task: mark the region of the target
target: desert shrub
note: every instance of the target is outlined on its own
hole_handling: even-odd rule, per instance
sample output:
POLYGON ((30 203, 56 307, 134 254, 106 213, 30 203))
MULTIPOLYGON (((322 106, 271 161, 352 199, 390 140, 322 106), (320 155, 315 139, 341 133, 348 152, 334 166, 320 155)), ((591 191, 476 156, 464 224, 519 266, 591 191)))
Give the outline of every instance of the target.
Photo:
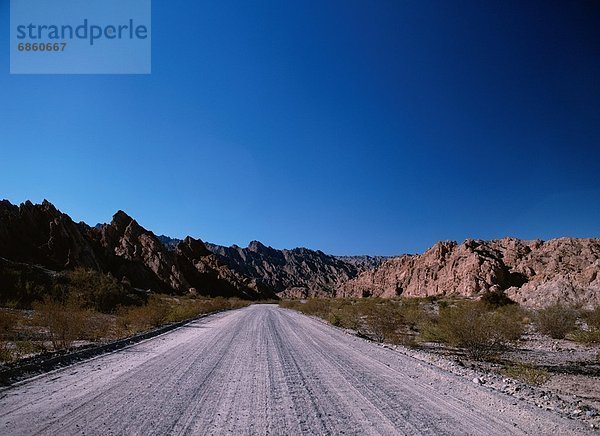
POLYGON ((572 337, 574 341, 584 344, 600 344, 600 329, 592 328, 588 330, 577 330, 572 333, 572 337))
POLYGON ((516 305, 516 302, 511 299, 502 291, 489 291, 491 292, 486 292, 482 294, 480 301, 483 303, 495 308, 501 307, 509 305, 516 305))
POLYGON ((369 330, 372 334, 375 340, 379 342, 384 342, 399 343, 399 330, 404 324, 404 320, 396 304, 392 302, 383 302, 376 300, 371 300, 373 303, 365 307, 366 322, 369 330))
POLYGON ((301 303, 297 300, 280 300, 278 303, 280 307, 281 307, 294 310, 298 310, 299 306, 301 303))
POLYGON ((42 268, 8 261, 4 259, 0 259, 0 304, 17 308, 29 309, 33 301, 41 298, 50 292, 54 279, 50 273, 42 268))
POLYGON ((298 310, 305 314, 310 315, 316 316, 325 319, 327 319, 331 310, 331 304, 330 300, 326 299, 314 298, 309 299, 305 302, 300 304, 297 309, 298 310))
POLYGON ((583 319, 585 320, 590 329, 596 329, 600 330, 600 307, 597 307, 592 310, 584 311, 583 310, 582 315, 583 319))
POLYGON ((235 309, 248 306, 251 302, 235 298, 227 299, 220 297, 206 299, 188 298, 173 298, 154 294, 149 297, 148 302, 144 305, 136 307, 121 307, 117 312, 116 326, 120 335, 125 335, 158 327, 167 323, 183 321, 192 319, 202 314, 223 310, 235 309))
POLYGON ((10 346, 8 342, 4 341, 0 341, 0 363, 8 363, 13 361, 16 357, 14 351, 10 346))
POLYGON ((548 372, 531 364, 518 363, 506 366, 505 366, 501 372, 508 377, 524 382, 530 385, 540 386, 549 380, 550 376, 548 372))
POLYGON ((509 342, 518 340, 523 336, 528 320, 528 313, 516 304, 510 304, 508 305, 501 306, 494 311, 491 317, 496 326, 497 333, 505 340, 509 342))
POLYGON ((341 320, 338 314, 334 312, 330 312, 328 318, 328 322, 334 326, 341 326, 341 320))
POLYGON ((45 351, 43 344, 37 343, 31 340, 23 340, 21 341, 16 341, 15 344, 14 355, 17 360, 23 357, 45 351))
POLYGON ((350 301, 346 301, 338 307, 335 314, 339 320, 339 326, 345 328, 356 330, 360 329, 361 321, 361 314, 357 305, 354 304, 350 301))
POLYGON ((411 330, 416 331, 420 329, 431 320, 431 315, 426 312, 423 308, 420 301, 416 299, 404 299, 402 302, 398 310, 405 325, 411 330))
POLYGON ((97 271, 82 268, 78 268, 67 273, 65 279, 65 283, 57 286, 58 290, 55 291, 55 295, 66 296, 73 296, 77 298, 82 306, 106 313, 112 313, 116 310, 118 306, 137 305, 143 304, 146 301, 142 295, 131 292, 126 286, 110 275, 104 274, 97 271))
POLYGON ((45 326, 48 330, 52 345, 55 350, 64 349, 71 347, 72 342, 83 337, 86 331, 88 331, 87 318, 88 312, 81 309, 79 305, 73 300, 62 301, 56 301, 47 297, 44 301, 34 303, 35 316, 34 320, 38 325, 45 326))
POLYGON ((145 305, 137 307, 130 307, 120 308, 117 312, 117 324, 121 331, 128 333, 146 330, 159 326, 167 322, 170 308, 158 295, 151 295, 145 305))
POLYGON ((576 310, 556 304, 539 310, 535 318, 536 325, 539 332, 555 339, 563 339, 565 336, 576 328, 577 315, 578 315, 576 310))
POLYGON ((111 338, 114 325, 114 317, 106 314, 96 312, 92 310, 81 310, 81 314, 84 318, 84 322, 82 323, 81 336, 79 339, 96 342, 111 338))
POLYGON ((0 310, 0 362, 11 362, 14 358, 14 353, 9 343, 9 341, 13 339, 14 335, 14 329, 16 318, 13 314, 7 311, 0 310))
POLYGON ((444 342, 452 346, 463 348, 474 358, 481 358, 488 357, 505 348, 509 342, 514 341, 521 337, 524 328, 523 319, 518 316, 514 312, 506 310, 490 310, 488 306, 480 302, 465 301, 446 308, 441 308, 437 324, 437 336, 444 342))
POLYGON ((0 309, 0 340, 8 340, 13 338, 15 326, 17 321, 17 317, 12 313, 8 311, 0 309))
POLYGON ((202 313, 202 309, 200 305, 196 304, 176 304, 170 308, 167 314, 166 319, 167 322, 177 322, 182 321, 193 318, 197 316, 202 313))

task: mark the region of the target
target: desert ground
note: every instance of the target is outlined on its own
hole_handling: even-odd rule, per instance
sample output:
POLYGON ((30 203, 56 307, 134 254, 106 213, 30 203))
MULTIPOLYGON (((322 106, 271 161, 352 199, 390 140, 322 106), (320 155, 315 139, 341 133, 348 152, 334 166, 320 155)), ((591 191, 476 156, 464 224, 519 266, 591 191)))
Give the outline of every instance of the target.
POLYGON ((246 308, 212 315, 175 330, 124 349, 30 379, 0 391, 0 434, 345 434, 475 434, 496 435, 519 434, 582 434, 593 431, 581 423, 538 408, 426 362, 345 333, 313 318, 273 305, 255 305, 246 308))

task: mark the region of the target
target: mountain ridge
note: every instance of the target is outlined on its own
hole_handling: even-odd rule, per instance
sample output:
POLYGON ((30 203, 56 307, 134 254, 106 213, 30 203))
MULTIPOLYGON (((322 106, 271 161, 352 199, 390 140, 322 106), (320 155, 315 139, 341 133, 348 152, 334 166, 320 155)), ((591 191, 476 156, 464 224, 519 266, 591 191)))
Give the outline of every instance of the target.
POLYGON ((422 254, 407 254, 390 258, 379 256, 334 256, 302 247, 279 250, 254 240, 244 248, 234 245, 227 247, 204 242, 189 236, 182 240, 156 235, 142 226, 122 210, 117 211, 110 222, 92 227, 82 222, 77 223, 46 200, 37 205, 27 201, 17 206, 4 199, 0 204, 0 257, 12 262, 39 266, 52 271, 70 270, 79 267, 91 269, 110 275, 136 288, 178 294, 192 293, 207 296, 239 297, 249 299, 327 297, 420 297, 446 295, 477 297, 484 293, 498 291, 525 305, 538 306, 555 302, 595 305, 600 304, 600 238, 559 238, 548 240, 523 240, 508 237, 495 240, 468 239, 461 243, 453 241, 440 241, 422 254))
POLYGON ((375 269, 364 272, 340 286, 336 292, 336 297, 358 297, 369 296, 392 297, 399 296, 420 297, 446 295, 477 296, 486 292, 501 291, 514 300, 528 306, 541 306, 557 302, 573 304, 600 305, 600 239, 590 238, 557 238, 546 241, 538 240, 523 240, 507 237, 489 241, 469 239, 460 244, 454 241, 440 241, 422 254, 398 256, 385 262, 375 269))

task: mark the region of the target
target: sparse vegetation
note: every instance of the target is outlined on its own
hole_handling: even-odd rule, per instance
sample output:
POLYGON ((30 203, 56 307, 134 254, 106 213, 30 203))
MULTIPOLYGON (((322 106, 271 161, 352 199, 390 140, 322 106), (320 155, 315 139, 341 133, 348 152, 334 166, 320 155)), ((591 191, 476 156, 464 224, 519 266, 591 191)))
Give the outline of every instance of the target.
POLYGON ((495 310, 485 303, 473 301, 464 301, 445 308, 441 308, 437 322, 438 338, 449 345, 465 349, 473 358, 485 358, 505 349, 508 344, 519 339, 524 331, 524 320, 523 313, 515 306, 502 306, 495 310))
POLYGON ((10 362, 26 356, 45 351, 54 351, 68 349, 78 341, 83 343, 111 341, 169 323, 191 319, 202 314, 247 306, 250 302, 238 299, 213 298, 209 299, 152 295, 145 304, 137 306, 120 306, 111 314, 99 312, 81 292, 68 292, 66 298, 57 298, 47 297, 43 300, 33 303, 33 310, 31 314, 24 311, 16 310, 0 309, 0 362, 10 362))
POLYGON ((305 314, 319 317, 339 327, 352 329, 369 336, 378 342, 399 343, 406 345, 414 345, 415 338, 417 333, 417 327, 429 320, 429 316, 421 306, 428 300, 412 299, 392 299, 367 298, 363 299, 309 299, 304 301, 292 300, 284 300, 279 303, 281 307, 297 310, 305 314))
POLYGON ((548 381, 551 375, 546 371, 533 365, 524 363, 517 363, 505 366, 502 372, 506 376, 526 383, 530 385, 540 386, 548 381))
POLYGON ((76 339, 83 337, 87 329, 86 320, 87 322, 86 314, 72 298, 66 301, 57 301, 48 297, 42 302, 34 303, 35 316, 34 321, 37 325, 43 326, 47 329, 52 346, 56 350, 69 348, 76 339))
POLYGON ((593 328, 588 330, 578 330, 572 333, 572 338, 577 342, 584 344, 600 344, 600 330, 593 328))
POLYGON ((228 299, 219 297, 211 299, 196 299, 169 297, 153 295, 144 306, 137 307, 123 308, 118 311, 117 320, 117 326, 119 331, 124 335, 146 330, 168 323, 181 321, 193 318, 202 314, 223 310, 234 309, 244 307, 251 304, 247 301, 234 298, 228 299))
POLYGON ((589 329, 593 329, 600 330, 600 306, 591 310, 583 311, 582 316, 589 328, 589 329))
POLYGON ((516 305, 515 301, 511 300, 504 292, 500 291, 493 291, 489 292, 485 292, 481 297, 480 301, 485 304, 494 308, 510 305, 516 305))
POLYGON ((376 341, 401 344, 413 346, 418 341, 427 341, 442 342, 452 346, 465 349, 473 357, 481 358, 502 350, 511 342, 518 340, 523 333, 525 324, 525 312, 517 305, 503 300, 501 305, 497 300, 481 302, 469 301, 460 301, 449 304, 446 300, 409 298, 391 299, 365 298, 363 299, 311 299, 304 301, 282 301, 279 305, 310 315, 321 317, 336 326, 353 329, 369 336, 376 341), (434 314, 439 309, 439 317, 434 314))
POLYGON ((556 304, 539 310, 535 318, 535 322, 538 330, 541 333, 549 336, 554 339, 563 339, 569 333, 575 330, 578 314, 575 309, 556 304))
POLYGON ((600 344, 600 307, 596 307, 595 309, 591 310, 582 311, 581 316, 585 323, 587 328, 581 328, 572 332, 572 338, 576 341, 585 344, 600 344))

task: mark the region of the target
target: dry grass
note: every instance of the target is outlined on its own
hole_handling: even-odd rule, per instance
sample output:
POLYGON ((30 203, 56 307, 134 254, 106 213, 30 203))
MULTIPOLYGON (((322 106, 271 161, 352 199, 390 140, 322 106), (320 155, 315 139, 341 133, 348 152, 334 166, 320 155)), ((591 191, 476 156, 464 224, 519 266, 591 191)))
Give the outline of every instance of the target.
POLYGON ((310 299, 301 301, 295 300, 279 301, 280 306, 299 311, 305 314, 319 317, 338 327, 353 329, 370 337, 375 341, 410 345, 414 345, 417 328, 430 318, 422 307, 425 300, 411 299, 392 299, 367 298, 363 299, 310 299))
POLYGON ((81 308, 73 298, 63 302, 47 298, 42 302, 37 302, 33 305, 35 313, 34 321, 35 325, 46 327, 53 349, 57 350, 70 348, 73 342, 88 336, 93 327, 89 322, 89 316, 90 312, 81 308))
POLYGON ((408 298, 391 299, 365 298, 361 299, 311 299, 304 301, 280 301, 281 306, 322 318, 336 326, 354 329, 370 337, 376 341, 414 346, 419 342, 431 341, 443 343, 466 350, 472 356, 478 358, 488 357, 502 350, 510 343, 519 339, 523 333, 527 314, 515 304, 501 305, 493 305, 488 302, 462 301, 454 301, 408 298), (435 316, 435 308, 439 309, 439 316, 435 316))
POLYGON ((33 316, 24 311, 0 309, 0 362, 10 362, 23 357, 44 351, 55 351, 71 348, 77 341, 92 342, 106 342, 155 328, 168 323, 187 320, 206 313, 243 307, 251 304, 245 300, 220 298, 206 299, 179 298, 160 295, 152 295, 145 305, 119 308, 115 314, 105 314, 91 308, 76 294, 72 293, 64 300, 48 298, 34 304, 33 316))
POLYGON ((592 328, 588 330, 577 330, 573 332, 571 336, 573 340, 580 343, 589 345, 594 344, 600 344, 600 329, 592 328))
POLYGON ((508 377, 524 382, 530 385, 540 386, 548 381, 551 375, 546 371, 530 364, 520 363, 505 366, 501 372, 508 377))
POLYGON ((151 329, 167 323, 183 321, 194 318, 200 315, 212 312, 239 308, 247 306, 251 303, 243 300, 233 298, 227 299, 219 297, 210 299, 198 299, 169 297, 157 295, 152 295, 145 306, 122 308, 117 312, 117 327, 123 336, 151 329))

